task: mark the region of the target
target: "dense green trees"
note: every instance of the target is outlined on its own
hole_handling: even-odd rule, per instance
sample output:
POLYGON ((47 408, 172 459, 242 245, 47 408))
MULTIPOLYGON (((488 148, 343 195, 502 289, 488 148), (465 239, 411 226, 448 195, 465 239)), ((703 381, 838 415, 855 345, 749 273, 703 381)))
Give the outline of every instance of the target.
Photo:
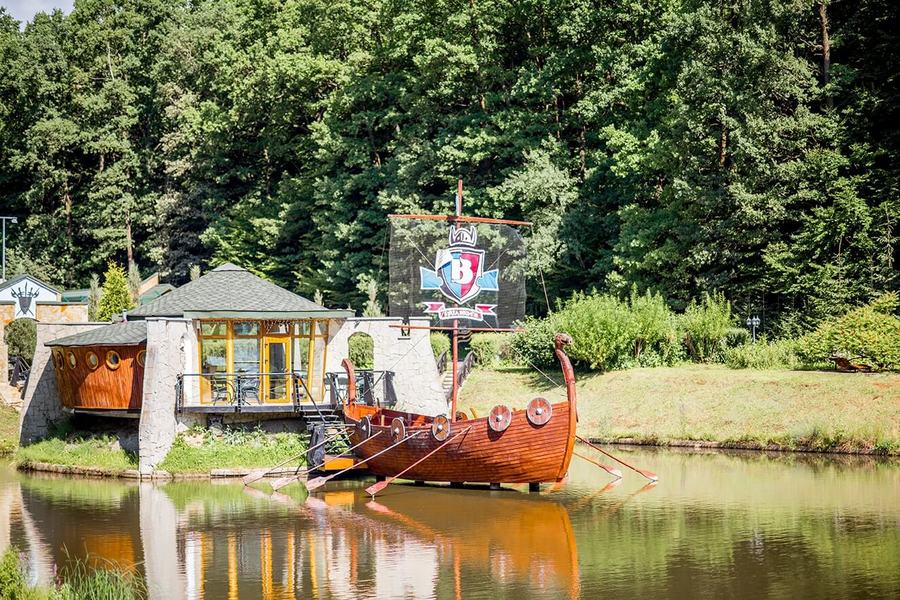
MULTIPOLYGON (((898 6, 885 0, 834 3, 790 0, 655 0, 608 3, 584 0, 473 0, 462 2, 275 0, 78 0, 71 15, 39 15, 22 30, 4 13, 0 18, 0 195, 4 211, 25 217, 10 235, 14 254, 22 264, 53 264, 55 283, 82 286, 110 260, 161 269, 179 283, 188 279, 191 265, 231 260, 311 297, 318 288, 328 304, 363 308, 375 283, 386 286, 386 213, 406 211, 449 212, 457 176, 465 178, 467 213, 531 219, 539 225, 529 237, 533 269, 544 271, 551 298, 594 287, 624 295, 632 289, 659 291, 679 309, 706 293, 723 292, 739 313, 758 312, 787 332, 801 331, 882 291, 897 289, 900 136, 896 124, 900 61, 898 6)), ((532 311, 544 311, 543 293, 532 293, 532 311)))

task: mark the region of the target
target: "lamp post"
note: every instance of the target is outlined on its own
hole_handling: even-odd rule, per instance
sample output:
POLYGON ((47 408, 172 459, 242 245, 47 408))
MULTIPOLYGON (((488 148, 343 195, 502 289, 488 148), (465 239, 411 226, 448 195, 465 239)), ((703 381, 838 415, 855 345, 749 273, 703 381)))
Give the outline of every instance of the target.
POLYGON ((752 340, 755 344, 756 340, 756 335, 757 329, 761 323, 761 319, 757 316, 748 317, 746 321, 746 325, 751 328, 752 334, 752 340))
POLYGON ((17 217, 0 217, 0 221, 2 221, 2 278, 0 281, 6 281, 6 222, 9 221, 13 224, 17 224, 17 217))

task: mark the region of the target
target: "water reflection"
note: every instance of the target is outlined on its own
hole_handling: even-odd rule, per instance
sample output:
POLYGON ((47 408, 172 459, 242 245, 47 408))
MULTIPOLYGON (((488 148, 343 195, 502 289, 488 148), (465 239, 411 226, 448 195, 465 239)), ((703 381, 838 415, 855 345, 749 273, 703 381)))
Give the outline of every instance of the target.
POLYGON ((629 452, 632 459, 659 472, 662 482, 652 487, 634 476, 615 483, 588 463, 576 461, 566 484, 535 495, 512 489, 499 492, 391 486, 373 503, 355 482, 333 482, 327 491, 308 500, 298 485, 284 494, 270 495, 231 483, 175 482, 162 485, 25 476, 0 467, 0 551, 15 543, 26 556, 30 581, 51 584, 58 566, 77 556, 88 556, 92 562, 136 570, 146 578, 151 598, 415 598, 652 596, 657 597, 887 597, 900 591, 900 468, 892 461, 785 456, 704 454, 642 451, 629 452))

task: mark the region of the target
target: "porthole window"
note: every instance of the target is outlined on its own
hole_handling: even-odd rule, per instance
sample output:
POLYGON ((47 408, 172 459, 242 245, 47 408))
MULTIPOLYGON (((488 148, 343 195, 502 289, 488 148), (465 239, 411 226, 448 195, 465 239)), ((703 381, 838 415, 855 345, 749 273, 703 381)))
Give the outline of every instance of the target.
POLYGON ((75 368, 77 364, 77 360, 75 355, 73 351, 69 351, 67 355, 67 360, 70 368, 73 369, 75 368))
POLYGON ((62 351, 58 350, 53 352, 53 357, 56 368, 61 369, 64 367, 64 360, 62 351))
POLYGON ((106 361, 107 367, 113 370, 119 368, 121 360, 119 354, 115 351, 111 350, 106 353, 106 361))
POLYGON ((146 350, 140 350, 137 355, 136 359, 138 364, 142 369, 145 365, 146 350))
POLYGON ((86 360, 88 365, 91 370, 95 370, 99 365, 99 359, 97 355, 93 351, 89 351, 86 357, 86 360))

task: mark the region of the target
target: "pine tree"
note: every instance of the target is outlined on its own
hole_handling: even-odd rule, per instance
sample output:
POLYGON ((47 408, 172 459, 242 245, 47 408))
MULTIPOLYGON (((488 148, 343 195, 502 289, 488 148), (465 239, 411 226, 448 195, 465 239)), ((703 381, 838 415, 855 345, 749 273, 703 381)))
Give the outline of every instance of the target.
POLYGON ((109 321, 116 315, 134 307, 134 302, 131 295, 126 274, 122 267, 114 263, 110 262, 104 277, 103 289, 97 311, 97 321, 109 321))

